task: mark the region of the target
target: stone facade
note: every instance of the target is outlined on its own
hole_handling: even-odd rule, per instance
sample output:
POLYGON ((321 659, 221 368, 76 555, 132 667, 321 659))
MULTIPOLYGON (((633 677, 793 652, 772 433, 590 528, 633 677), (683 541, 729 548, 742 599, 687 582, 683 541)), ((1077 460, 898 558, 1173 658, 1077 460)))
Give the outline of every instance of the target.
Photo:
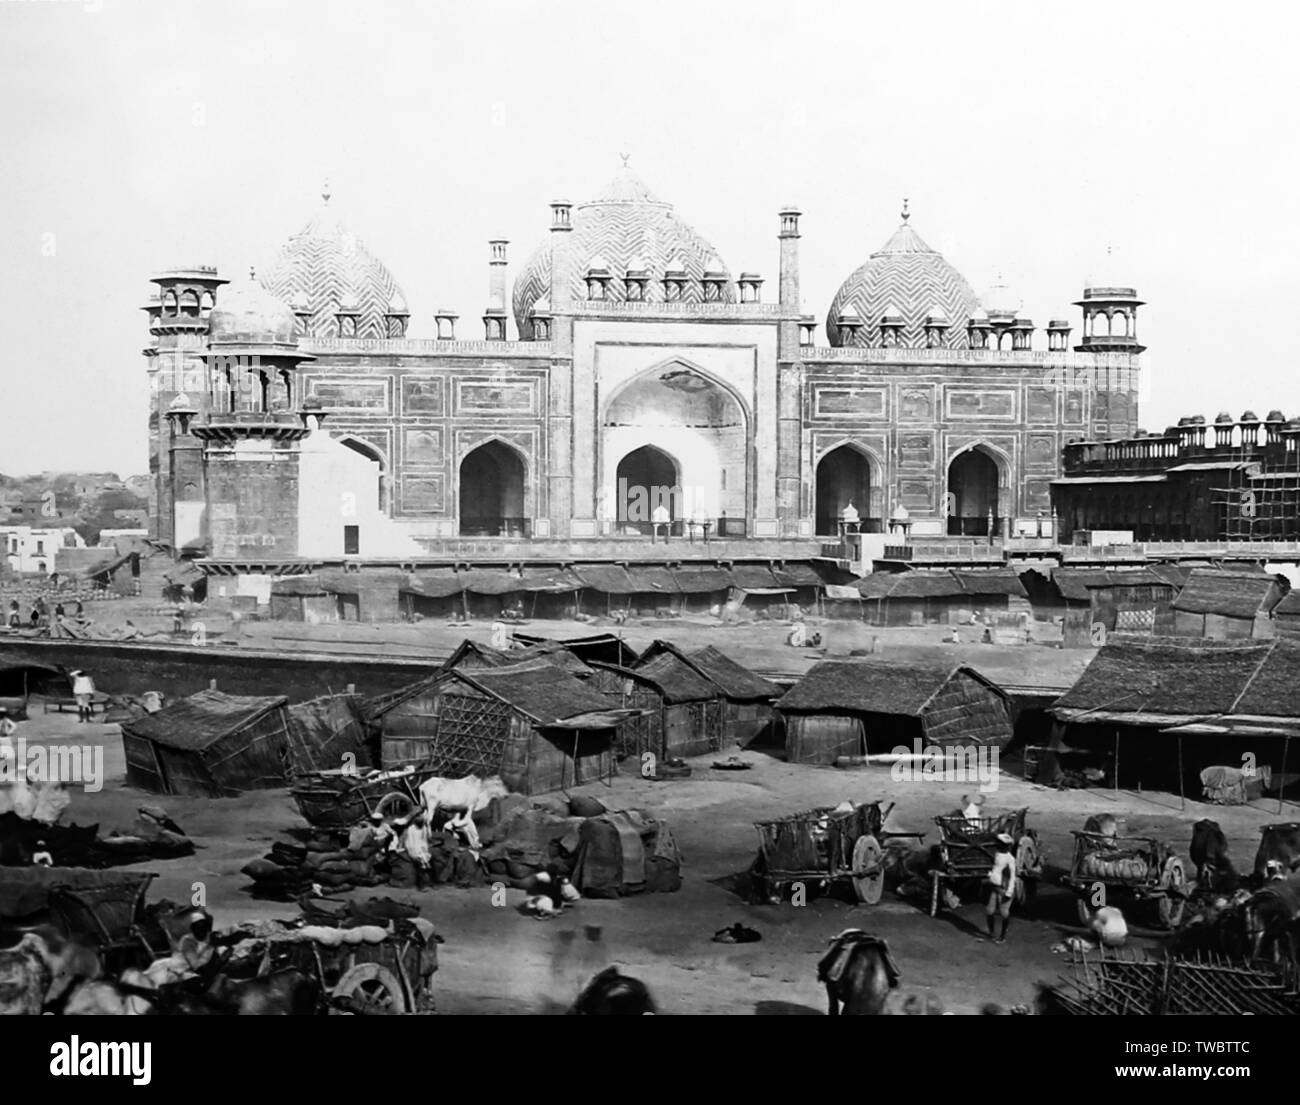
POLYGON ((1049 324, 1046 349, 1033 349, 1033 326, 1000 289, 982 308, 959 276, 905 224, 839 290, 826 323, 833 345, 814 344, 816 324, 799 299, 799 211, 779 213, 777 302, 764 302, 757 273, 730 274, 711 247, 626 169, 602 196, 586 204, 554 203, 550 235, 518 277, 507 310, 505 242, 493 241, 483 341, 457 337, 455 312, 437 310, 438 338, 407 338, 405 298, 389 275, 356 241, 335 219, 318 216, 286 246, 269 277, 235 292, 209 268, 179 269, 154 278, 160 292, 150 302, 151 533, 165 543, 240 562, 352 555, 372 559, 436 556, 460 538, 525 544, 542 555, 556 542, 600 545, 648 538, 659 521, 678 533, 707 526, 713 537, 789 545, 835 534, 846 509, 870 532, 906 516, 915 535, 1011 533, 1049 512, 1062 449, 1070 440, 1129 436, 1136 430, 1139 360, 1132 290, 1112 289, 1084 312, 1120 312, 1126 324, 1068 350, 1068 323, 1049 324), (367 489, 318 487, 299 473, 342 470, 298 465, 298 453, 346 449, 367 489), (504 340, 510 313, 523 340, 504 340))

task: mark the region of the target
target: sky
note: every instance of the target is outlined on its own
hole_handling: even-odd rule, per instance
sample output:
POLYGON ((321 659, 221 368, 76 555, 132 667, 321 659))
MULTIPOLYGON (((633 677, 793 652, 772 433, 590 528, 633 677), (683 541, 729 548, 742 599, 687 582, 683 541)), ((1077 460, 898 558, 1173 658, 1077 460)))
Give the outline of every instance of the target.
POLYGON ((1290 54, 1300 13, 1285 4, 963 3, 569 3, 288 0, 0 0, 0 473, 112 469, 123 476, 147 470, 144 302, 156 270, 214 263, 228 279, 268 262, 315 211, 326 178, 339 213, 395 275, 412 309, 411 336, 431 336, 435 307, 454 305, 469 337, 487 300, 489 238, 510 239, 511 279, 547 232, 550 200, 596 196, 630 153, 632 169, 717 249, 732 271, 758 270, 776 291, 778 210, 790 201, 802 208, 801 293, 820 323, 840 282, 892 234, 907 196, 913 227, 982 293, 1002 278, 1039 326, 1062 314, 1079 326, 1078 298, 1088 275, 1107 270, 1139 289, 1147 371, 1140 421, 1155 431, 1189 413, 1300 411, 1291 379, 1290 325, 1299 292, 1300 71, 1290 54))

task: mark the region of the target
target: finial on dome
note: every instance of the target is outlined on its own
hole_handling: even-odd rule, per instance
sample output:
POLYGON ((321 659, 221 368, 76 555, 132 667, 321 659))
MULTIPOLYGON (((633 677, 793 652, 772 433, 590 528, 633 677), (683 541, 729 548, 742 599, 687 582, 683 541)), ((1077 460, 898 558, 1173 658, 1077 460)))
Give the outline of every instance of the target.
POLYGON ((908 221, 910 217, 909 204, 909 200, 905 197, 903 200, 903 206, 901 216, 904 223, 908 221))
POLYGON ((254 266, 250 265, 249 270, 249 275, 250 281, 256 280, 255 270, 254 266))
POLYGON ((331 190, 328 178, 323 183, 321 195, 324 203, 328 204, 331 197, 331 190))
POLYGON ((631 154, 627 153, 620 153, 619 155, 621 159, 623 164, 623 168, 628 168, 631 154))

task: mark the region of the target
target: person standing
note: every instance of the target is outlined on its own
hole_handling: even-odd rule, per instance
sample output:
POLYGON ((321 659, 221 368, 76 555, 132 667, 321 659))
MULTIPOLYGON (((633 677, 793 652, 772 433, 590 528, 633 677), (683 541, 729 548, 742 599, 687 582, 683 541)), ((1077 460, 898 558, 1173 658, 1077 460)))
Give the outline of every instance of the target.
POLYGON ((73 680, 73 693, 77 704, 80 722, 90 721, 93 713, 93 697, 95 690, 92 679, 82 670, 76 670, 71 673, 73 680))
POLYGON ((1012 852, 1014 841, 1008 833, 999 833, 996 838, 996 851, 992 867, 986 881, 988 892, 986 907, 986 919, 989 938, 994 937, 996 916, 1001 920, 1000 933, 993 942, 1000 944, 1005 942, 1009 921, 1010 910, 1015 897, 1017 882, 1016 860, 1012 852))

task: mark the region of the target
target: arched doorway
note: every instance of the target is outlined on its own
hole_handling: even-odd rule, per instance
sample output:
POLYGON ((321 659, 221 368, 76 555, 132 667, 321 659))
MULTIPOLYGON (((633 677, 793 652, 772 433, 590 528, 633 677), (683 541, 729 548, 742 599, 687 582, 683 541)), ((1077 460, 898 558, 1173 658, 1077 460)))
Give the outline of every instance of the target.
POLYGON ((677 532, 686 511, 676 462, 664 451, 654 446, 646 445, 629 452, 619 462, 616 468, 614 502, 617 533, 652 534, 654 523, 666 519, 671 527, 670 532, 677 532))
POLYGON ((459 488, 460 522, 459 532, 461 536, 524 537, 529 536, 525 497, 525 471, 523 461, 514 450, 495 439, 478 447, 469 453, 461 463, 459 488))
POLYGON ((738 395, 700 368, 678 359, 648 369, 613 392, 601 418, 602 433, 597 506, 604 533, 623 532, 628 528, 620 519, 617 498, 620 464, 650 443, 672 461, 672 477, 661 463, 657 471, 637 473, 628 486, 675 486, 680 489, 674 518, 709 524, 714 535, 745 536, 750 508, 750 475, 748 415, 738 395))
POLYGON ((948 466, 948 534, 964 536, 987 536, 1001 532, 1002 519, 999 515, 999 466, 992 456, 979 447, 972 447, 959 454, 948 466))
POLYGON ((880 518, 869 518, 871 511, 871 468, 869 459, 862 451, 846 443, 828 452, 817 465, 815 476, 815 533, 820 536, 834 536, 838 534, 838 523, 845 508, 851 505, 858 512, 860 529, 864 532, 880 532, 880 518))

